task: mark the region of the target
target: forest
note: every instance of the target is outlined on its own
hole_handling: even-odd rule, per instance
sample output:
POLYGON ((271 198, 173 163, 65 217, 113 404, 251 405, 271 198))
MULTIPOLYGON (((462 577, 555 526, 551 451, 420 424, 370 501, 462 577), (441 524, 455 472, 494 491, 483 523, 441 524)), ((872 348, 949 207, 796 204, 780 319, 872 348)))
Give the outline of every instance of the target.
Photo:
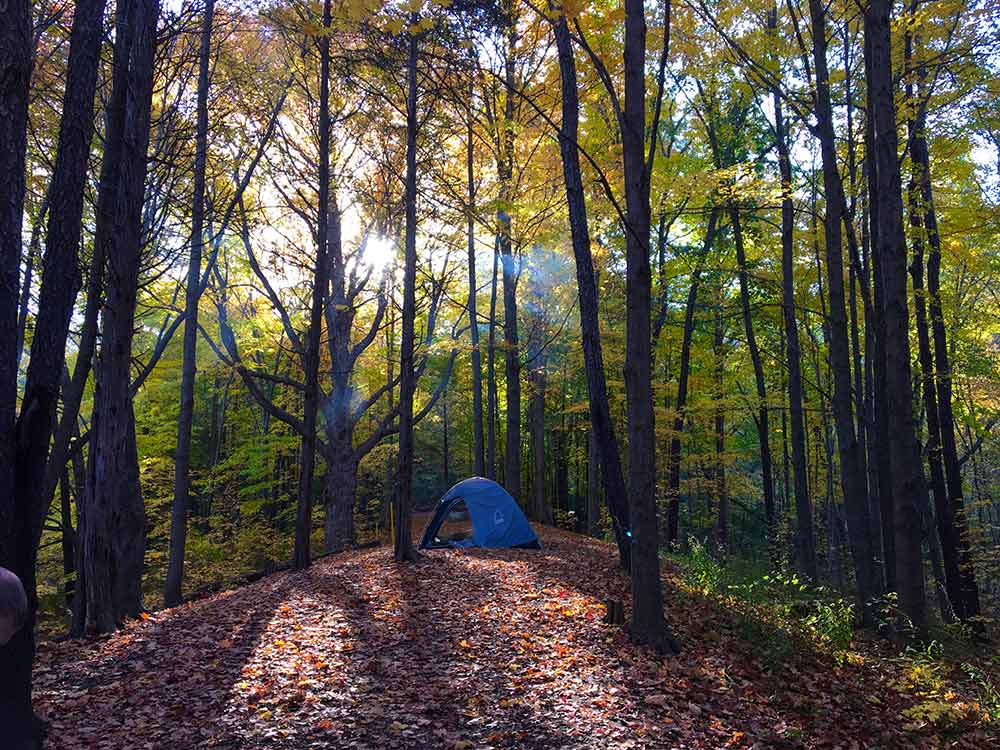
POLYGON ((32 748, 986 748, 1000 738, 1000 4, 987 0, 5 0, 0 25, 0 464, 0 565, 19 577, 27 603, 23 624, 0 649, 0 718, 12 750, 32 748), (449 487, 470 476, 495 480, 531 522, 541 549, 471 543, 427 551, 419 541, 449 487))

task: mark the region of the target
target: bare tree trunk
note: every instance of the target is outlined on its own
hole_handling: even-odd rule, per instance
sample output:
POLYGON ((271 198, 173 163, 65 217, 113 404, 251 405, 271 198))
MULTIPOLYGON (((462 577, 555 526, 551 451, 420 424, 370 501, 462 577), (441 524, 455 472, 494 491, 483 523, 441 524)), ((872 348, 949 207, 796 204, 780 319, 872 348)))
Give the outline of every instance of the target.
MULTIPOLYGON (((934 347, 934 382, 936 386, 936 401, 938 408, 942 455, 944 466, 949 507, 938 509, 938 522, 951 527, 950 538, 957 548, 960 583, 961 603, 951 600, 958 616, 963 619, 976 618, 980 613, 979 593, 972 557, 967 515, 963 498, 961 467, 957 452, 952 404, 952 380, 949 352, 940 294, 941 251, 930 171, 929 152, 926 137, 926 106, 921 104, 910 145, 912 167, 919 181, 920 202, 923 212, 923 225, 930 251, 927 264, 927 278, 929 314, 934 347)), ((927 72, 922 64, 918 69, 918 98, 924 103, 927 72)), ((941 544, 947 570, 948 560, 954 553, 946 548, 950 543, 942 535, 941 544)), ((950 594, 954 587, 949 583, 950 594)))
POLYGON ((644 2, 640 0, 625 0, 624 56, 624 105, 622 115, 623 166, 626 202, 626 271, 627 329, 624 379, 626 387, 628 427, 630 522, 634 542, 631 560, 633 607, 631 626, 632 637, 660 651, 679 651, 665 622, 658 551, 659 541, 656 496, 655 429, 651 374, 651 302, 649 170, 646 163, 646 28, 644 2))
POLYGON ((311 561, 310 539, 312 527, 313 489, 318 417, 320 344, 324 318, 324 305, 328 284, 328 251, 330 180, 329 166, 330 150, 329 93, 330 61, 328 29, 331 25, 331 1, 324 0, 323 13, 323 35, 319 38, 320 66, 319 140, 319 178, 316 234, 317 245, 308 333, 304 358, 305 380, 304 411, 303 417, 304 431, 302 435, 294 555, 294 567, 301 570, 309 566, 311 561))
POLYGON ((31 715, 32 666, 35 649, 34 624, 37 601, 35 582, 36 547, 33 543, 32 511, 19 503, 15 493, 16 467, 15 416, 17 407, 18 371, 17 335, 19 275, 25 184, 26 133, 33 46, 30 3, 26 0, 13 0, 6 4, 0 30, 0 204, 0 565, 11 570, 22 579, 29 601, 29 618, 25 625, 0 652, 0 703, 23 715, 26 721, 31 715))
POLYGON ((494 247, 492 272, 488 340, 487 365, 487 417, 486 478, 496 479, 496 443, 497 421, 497 390, 495 364, 495 355, 496 351, 495 332, 499 253, 497 247, 494 247))
POLYGON ((815 78, 815 111, 822 158, 824 190, 826 201, 824 225, 830 310, 829 323, 830 336, 829 356, 834 384, 832 403, 840 457, 841 480, 852 552, 856 573, 858 601, 867 623, 871 620, 868 604, 880 591, 868 517, 867 472, 860 455, 854 421, 851 376, 850 345, 846 319, 842 246, 842 224, 845 207, 843 188, 837 159, 827 60, 826 11, 821 0, 810 0, 815 78))
MULTIPOLYGON (((565 16, 559 16, 554 23, 562 86, 562 128, 560 134, 560 145, 577 279, 584 363, 590 405, 591 435, 591 460, 588 464, 589 497, 597 499, 598 457, 600 462, 600 475, 622 566, 628 570, 631 544, 626 532, 629 528, 628 502, 618 443, 611 416, 600 335, 598 293, 594 270, 578 146, 579 102, 575 61, 569 29, 565 16)), ((588 525, 593 535, 598 525, 597 509, 591 506, 594 512, 588 514, 588 525)))
POLYGON ((208 96, 211 59, 211 42, 215 0, 205 0, 199 58, 199 72, 196 109, 196 137, 191 218, 190 251, 186 286, 181 388, 175 458, 174 493, 171 516, 169 556, 164 595, 165 604, 169 607, 180 603, 182 595, 188 508, 191 483, 190 462, 196 371, 201 264, 204 241, 205 176, 207 164, 208 120, 208 96))
POLYGON ((766 386, 762 361, 754 330, 749 291, 749 277, 746 267, 746 260, 741 226, 738 209, 734 205, 729 208, 734 232, 738 269, 741 304, 747 343, 752 361, 759 404, 756 422, 760 448, 765 516, 769 531, 774 528, 775 520, 774 493, 772 458, 770 447, 769 417, 766 386))
MULTIPOLYGON (((815 541, 813 531, 813 514, 808 482, 803 405, 803 390, 801 370, 801 354, 796 313, 794 285, 794 208, 792 196, 792 177, 787 133, 785 127, 781 97, 777 91, 773 91, 779 171, 782 184, 781 225, 782 251, 782 307, 787 361, 790 432, 795 503, 798 526, 797 542, 799 559, 806 574, 814 577, 817 569, 815 541)), ((776 29, 776 5, 769 18, 770 29, 776 29)), ((787 484, 787 452, 786 448, 786 480, 787 484)))
MULTIPOLYGON (((468 189, 467 224, 468 283, 469 288, 468 309, 472 350, 471 355, 473 398, 473 441, 474 473, 478 476, 486 475, 484 449, 482 382, 482 370, 477 309, 476 254, 475 245, 475 213, 476 191, 474 176, 474 147, 473 120, 470 112, 467 128, 466 158, 468 189)), ((473 87, 470 83, 469 95, 471 104, 473 93, 473 87)))
POLYGON ((686 306, 678 381, 678 388, 672 437, 670 443, 668 486, 668 511, 666 541, 671 544, 678 542, 679 520, 681 437, 684 428, 690 369, 692 339, 695 325, 694 316, 701 275, 704 264, 713 242, 720 210, 714 206, 710 210, 703 248, 692 274, 686 306))
POLYGON ((888 441, 891 460, 897 593, 901 608, 918 633, 923 634, 926 624, 920 512, 916 497, 926 492, 914 426, 907 301, 906 252, 892 74, 890 28, 890 3, 886 0, 872 0, 865 14, 865 36, 871 40, 869 45, 872 100, 868 104, 874 120, 879 232, 876 251, 881 260, 885 296, 883 310, 886 325, 885 360, 887 383, 888 441))
MULTIPOLYGON (((394 555, 397 562, 415 559, 411 533, 411 513, 413 458, 413 407, 415 386, 414 351, 417 217, 416 212, 417 190, 416 151, 417 145, 418 51, 416 34, 409 33, 407 70, 408 86, 406 116, 406 140, 404 276, 400 354, 399 447, 397 489, 395 513, 395 536, 394 555)), ((411 27, 415 27, 418 19, 415 11, 411 16, 411 27)))

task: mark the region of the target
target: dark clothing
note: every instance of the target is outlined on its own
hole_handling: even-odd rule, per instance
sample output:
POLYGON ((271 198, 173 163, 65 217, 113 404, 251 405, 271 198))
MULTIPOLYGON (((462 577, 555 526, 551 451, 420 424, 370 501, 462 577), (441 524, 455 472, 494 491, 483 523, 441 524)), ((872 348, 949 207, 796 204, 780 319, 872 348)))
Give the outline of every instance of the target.
POLYGON ((42 728, 43 724, 31 711, 12 706, 0 700, 0 750, 39 750, 42 746, 42 728))

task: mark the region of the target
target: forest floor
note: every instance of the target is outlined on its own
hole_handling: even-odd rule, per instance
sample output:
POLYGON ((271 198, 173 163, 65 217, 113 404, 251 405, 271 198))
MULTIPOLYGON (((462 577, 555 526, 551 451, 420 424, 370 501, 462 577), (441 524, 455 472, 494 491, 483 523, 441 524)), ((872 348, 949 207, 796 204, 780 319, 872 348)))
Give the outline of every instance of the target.
POLYGON ((419 563, 397 566, 386 547, 347 552, 317 561, 307 572, 280 572, 252 584, 144 617, 109 637, 41 645, 36 673, 36 706, 51 724, 47 748, 260 748, 381 748, 457 750, 579 748, 997 748, 986 724, 961 718, 978 710, 953 694, 927 696, 908 688, 907 667, 878 655, 874 644, 841 658, 815 645, 799 644, 776 663, 761 650, 762 641, 796 637, 759 623, 748 629, 745 612, 688 587, 672 567, 667 570, 665 598, 669 620, 684 649, 679 657, 661 658, 632 645, 621 628, 602 623, 607 597, 627 598, 627 581, 616 566, 613 546, 569 533, 543 528, 543 550, 429 551, 419 563), (933 706, 950 703, 966 707, 942 726, 933 706))

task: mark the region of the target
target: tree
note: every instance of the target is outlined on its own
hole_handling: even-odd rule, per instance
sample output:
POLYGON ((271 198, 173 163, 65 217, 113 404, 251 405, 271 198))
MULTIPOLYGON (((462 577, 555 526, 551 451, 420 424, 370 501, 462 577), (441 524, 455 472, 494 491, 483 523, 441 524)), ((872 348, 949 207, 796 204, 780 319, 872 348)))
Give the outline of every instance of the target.
POLYGON ((198 327, 198 306, 201 294, 201 270, 204 241, 204 212, 208 138, 208 98, 210 82, 211 47, 214 12, 214 0, 205 0, 199 57, 199 67, 196 110, 196 146, 191 214, 190 252, 185 294, 183 358, 180 403, 175 464, 174 495, 171 515, 170 554, 164 597, 166 605, 171 606, 180 603, 191 479, 190 472, 191 437, 194 408, 198 327))
POLYGON ((142 608, 141 582, 145 547, 145 515, 139 483, 132 398, 131 357, 142 240, 143 199, 149 139, 155 39, 158 6, 155 0, 133 0, 118 11, 113 89, 108 109, 107 143, 120 142, 120 151, 105 149, 105 160, 120 155, 114 202, 102 218, 114 220, 100 237, 105 244, 102 252, 108 263, 108 281, 100 353, 96 371, 92 434, 87 480, 86 519, 82 534, 87 631, 104 633, 115 629, 124 618, 137 616, 142 608))
MULTIPOLYGON (((418 34, 411 28, 407 35, 406 165, 405 180, 405 230, 402 317, 402 328, 400 346, 400 387, 398 480, 395 510, 395 524, 394 555, 397 562, 413 560, 416 554, 412 542, 411 531, 413 452, 413 431, 415 379, 414 361, 415 295, 417 258, 416 247, 417 217, 417 167, 416 163, 418 116, 418 34)), ((417 12, 410 15, 410 26, 415 27, 419 20, 417 12)))
POLYGON ((620 114, 626 209, 626 263, 627 331, 625 379, 627 397, 630 513, 631 531, 635 541, 631 561, 633 604, 631 631, 634 638, 661 651, 678 651, 678 646, 669 633, 664 619, 658 549, 654 415, 651 376, 651 277, 649 251, 650 221, 650 174, 656 147, 659 114, 663 91, 663 69, 669 48, 670 0, 665 0, 663 52, 648 155, 646 151, 646 84, 645 79, 646 27, 644 3, 640 0, 625 0, 624 103, 620 114))
POLYGON ((918 633, 923 633, 926 623, 920 513, 916 498, 926 494, 913 416, 913 389, 911 380, 906 271, 906 249, 900 172, 897 155, 897 139, 891 57, 890 4, 884 0, 874 0, 865 13, 865 34, 872 39, 866 50, 870 56, 871 98, 869 104, 875 135, 874 150, 878 208, 878 241, 875 251, 881 261, 884 290, 883 312, 886 327, 885 356, 887 387, 888 440, 891 459, 896 583, 901 608, 918 633))
MULTIPOLYGON (((611 416, 600 333, 597 292, 579 153, 579 107, 575 59, 566 15, 561 13, 554 21, 554 33, 558 50, 562 92, 562 125, 558 132, 576 273, 585 368, 590 406, 590 415, 595 452, 601 462, 601 479, 622 566, 628 570, 631 550, 628 503, 617 438, 611 416)), ((596 473, 596 467, 590 464, 588 471, 596 473)))
POLYGON ((30 5, 26 0, 18 0, 6 8, 4 24, 0 28, 0 147, 0 166, 5 176, 0 185, 0 564, 21 577, 29 597, 29 622, 0 653, 0 663, 6 676, 0 689, 0 701, 25 713, 30 711, 31 689, 31 666, 34 654, 34 614, 38 604, 33 583, 35 576, 32 509, 25 507, 15 493, 17 380, 18 361, 17 338, 19 271, 21 259, 21 236, 24 205, 26 134, 33 47, 30 5))
MULTIPOLYGON (((775 117, 775 136, 778 155, 779 176, 781 181, 782 310, 787 360, 789 411, 794 479, 794 490, 798 528, 797 536, 799 559, 805 574, 814 576, 817 568, 811 501, 809 491, 806 456, 800 345, 796 315, 793 256, 794 252, 794 208, 792 194, 792 172, 781 95, 776 86, 771 88, 775 117)), ((777 25, 777 10, 775 6, 768 17, 769 29, 773 35, 777 25)))
POLYGON ((868 603, 881 591, 875 566, 868 512, 867 474, 857 440, 852 407, 850 357, 845 302, 842 245, 842 225, 845 208, 843 185, 838 166, 830 91, 830 79, 827 62, 826 11, 819 0, 810 0, 810 9, 815 77, 813 96, 816 119, 815 133, 820 143, 825 198, 824 233, 829 300, 830 362, 834 384, 832 404, 841 464, 841 478, 853 559, 856 571, 858 600, 867 623, 872 621, 868 603))

